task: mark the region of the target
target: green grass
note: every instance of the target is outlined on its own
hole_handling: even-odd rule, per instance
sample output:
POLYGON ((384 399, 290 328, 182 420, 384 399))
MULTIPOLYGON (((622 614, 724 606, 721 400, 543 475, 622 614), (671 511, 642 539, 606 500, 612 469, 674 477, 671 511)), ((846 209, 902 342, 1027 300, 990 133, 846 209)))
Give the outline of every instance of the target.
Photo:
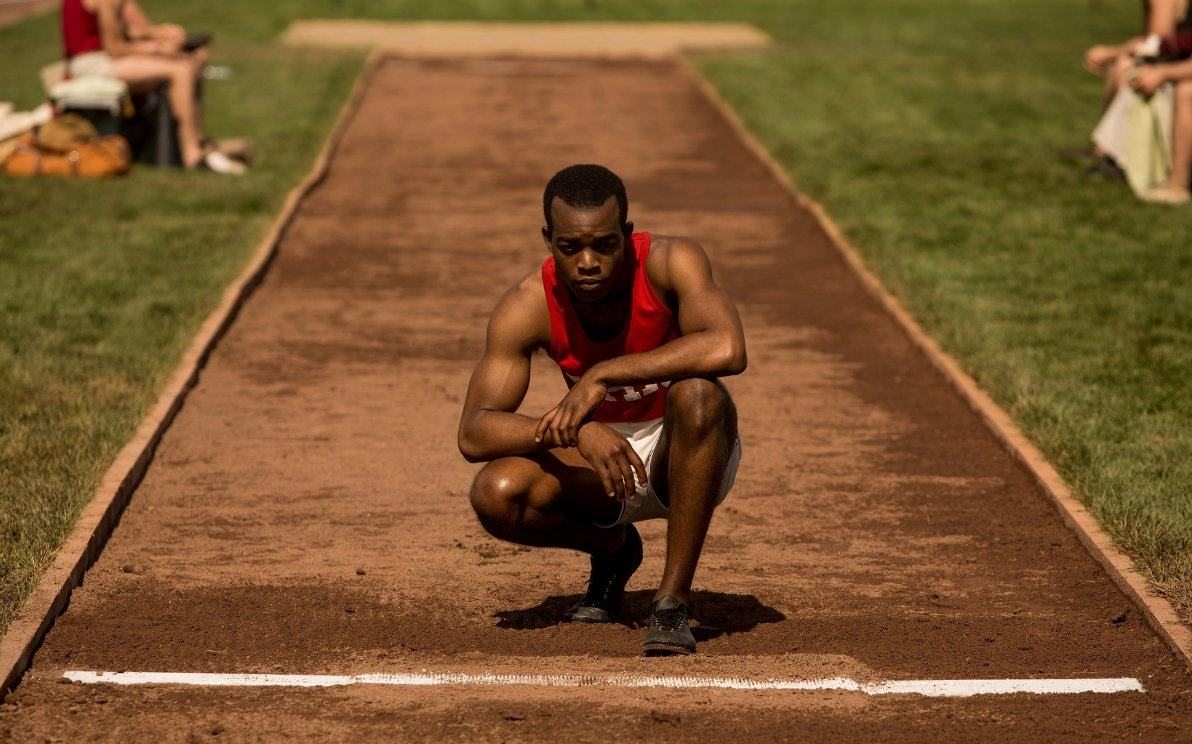
MULTIPOLYGON (((261 33, 230 33, 217 23, 219 62, 234 67, 234 78, 207 84, 209 130, 216 135, 252 135, 263 155, 261 165, 244 179, 140 168, 127 178, 106 182, 0 181, 0 628, 6 627, 94 491, 99 479, 148 409, 203 319, 211 312, 226 285, 239 273, 288 192, 308 169, 360 69, 363 55, 299 52, 260 42, 261 33)), ((58 55, 55 18, 46 17, 0 31, 0 97, 30 107, 40 99, 35 70, 58 55)))
MULTIPOLYGON (((360 56, 283 50, 271 41, 295 17, 692 20, 737 20, 755 23, 773 35, 778 45, 768 52, 701 58, 699 64, 806 192, 824 203, 881 278, 1023 427, 1122 546, 1189 619, 1192 612, 1192 254, 1185 236, 1192 212, 1141 206, 1121 186, 1084 183, 1054 149, 1083 143, 1098 111, 1099 83, 1079 70, 1080 53, 1091 42, 1122 39, 1138 28, 1137 4, 1078 0, 738 0, 601 0, 590 10, 578 0, 345 0, 339 5, 313 0, 249 0, 212 6, 195 0, 145 0, 151 13, 218 33, 217 59, 236 68, 234 79, 208 86, 210 125, 215 134, 247 134, 256 138, 265 162, 243 181, 143 170, 114 183, 0 182, 0 576, 0 625, 5 624, 92 493, 96 480, 133 429, 222 287, 236 274, 286 192, 305 170, 347 91, 360 56)), ((37 101, 36 68, 58 55, 52 18, 0 31, 0 97, 30 106, 37 101)))

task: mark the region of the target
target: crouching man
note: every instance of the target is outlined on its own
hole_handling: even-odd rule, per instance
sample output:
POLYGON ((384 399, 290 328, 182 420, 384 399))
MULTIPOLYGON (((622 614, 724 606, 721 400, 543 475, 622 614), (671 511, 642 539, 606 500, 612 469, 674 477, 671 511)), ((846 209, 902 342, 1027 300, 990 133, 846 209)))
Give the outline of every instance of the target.
POLYGON ((586 594, 565 615, 571 621, 611 622, 619 613, 626 584, 643 559, 642 542, 634 522, 660 517, 668 521, 665 570, 650 609, 644 644, 645 655, 688 654, 696 650, 688 619, 692 582, 713 511, 731 489, 741 454, 734 403, 718 378, 742 372, 746 366, 745 340, 739 314, 727 294, 715 283, 706 253, 693 239, 638 233, 627 219, 628 200, 622 180, 601 165, 575 165, 558 172, 545 188, 543 236, 550 256, 503 295, 490 318, 485 352, 472 375, 457 438, 461 453, 471 462, 488 461, 472 485, 470 500, 482 525, 495 537, 523 545, 574 549, 590 555, 591 571, 586 594), (532 353, 541 347, 559 365, 570 390, 560 403, 538 419, 516 413, 528 389, 532 353))

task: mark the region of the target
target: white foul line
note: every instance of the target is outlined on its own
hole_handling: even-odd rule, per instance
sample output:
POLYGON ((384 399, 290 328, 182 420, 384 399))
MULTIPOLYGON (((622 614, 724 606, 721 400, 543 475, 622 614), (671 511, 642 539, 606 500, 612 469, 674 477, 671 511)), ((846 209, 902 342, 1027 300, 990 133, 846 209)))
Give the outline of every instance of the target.
POLYGON ((1055 694, 1145 692, 1137 678, 904 680, 862 683, 845 677, 803 680, 611 675, 550 675, 429 673, 334 675, 135 672, 65 671, 63 677, 74 682, 90 684, 270 687, 329 687, 353 685, 426 686, 449 685, 513 685, 555 687, 604 687, 814 691, 841 691, 860 692, 868 695, 915 694, 932 697, 967 697, 975 695, 1024 693, 1055 694))

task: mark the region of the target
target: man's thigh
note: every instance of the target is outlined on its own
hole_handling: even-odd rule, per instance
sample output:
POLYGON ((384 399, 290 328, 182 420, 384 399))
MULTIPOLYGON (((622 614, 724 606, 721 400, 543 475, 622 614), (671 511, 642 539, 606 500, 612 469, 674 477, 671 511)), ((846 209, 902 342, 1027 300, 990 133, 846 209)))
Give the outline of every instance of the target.
POLYGON ((113 59, 114 76, 126 82, 134 91, 152 89, 164 82, 169 81, 176 70, 179 63, 174 60, 160 56, 141 54, 131 54, 113 59))
POLYGON ((503 472, 525 485, 529 507, 542 511, 559 511, 574 519, 595 524, 607 524, 617 519, 621 509, 620 503, 607 495, 598 475, 588 462, 572 447, 524 456, 504 458, 495 462, 500 464, 503 472))

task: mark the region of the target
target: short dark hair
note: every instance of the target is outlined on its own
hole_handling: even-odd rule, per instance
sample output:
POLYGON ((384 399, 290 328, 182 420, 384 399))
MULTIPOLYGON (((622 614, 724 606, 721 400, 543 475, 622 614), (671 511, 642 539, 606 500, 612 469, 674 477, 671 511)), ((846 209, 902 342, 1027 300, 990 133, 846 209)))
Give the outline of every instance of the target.
POLYGON ((618 176, 606 167, 595 164, 576 164, 560 170, 550 180, 545 189, 543 199, 543 207, 547 230, 553 231, 551 212, 551 204, 556 196, 570 206, 581 209, 601 207, 610 197, 616 197, 619 208, 620 225, 623 229, 627 223, 628 199, 624 184, 618 176))

